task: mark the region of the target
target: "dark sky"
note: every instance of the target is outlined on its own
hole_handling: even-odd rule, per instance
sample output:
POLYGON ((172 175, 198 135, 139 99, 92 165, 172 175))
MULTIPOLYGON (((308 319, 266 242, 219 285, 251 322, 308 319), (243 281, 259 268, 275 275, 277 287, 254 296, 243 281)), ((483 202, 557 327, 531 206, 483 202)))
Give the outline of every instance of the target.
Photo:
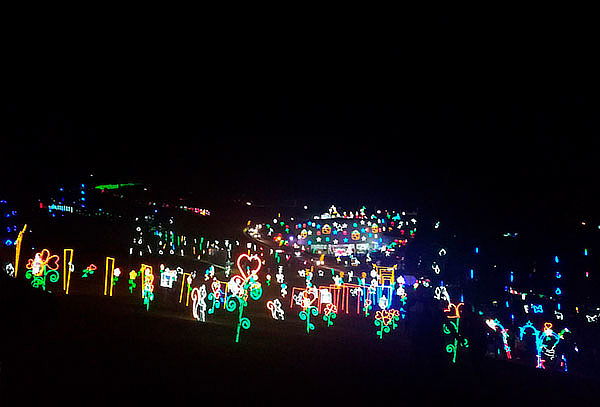
POLYGON ((547 217, 556 211, 591 215, 599 205, 595 197, 599 123, 597 98, 585 87, 572 84, 572 72, 544 64, 556 49, 556 41, 534 39, 518 47, 501 36, 477 42, 477 31, 457 30, 453 19, 440 19, 438 31, 425 37, 426 29, 382 41, 339 35, 324 39, 277 40, 272 36, 191 42, 123 40, 106 45, 101 41, 75 53, 78 44, 44 49, 40 65, 29 65, 13 75, 2 109, 2 188, 11 193, 36 190, 44 185, 78 180, 92 172, 100 182, 139 180, 175 190, 191 191, 206 197, 236 197, 266 201, 296 199, 323 206, 331 202, 434 209, 452 215, 476 213, 479 218, 511 219, 516 213, 522 220, 540 213, 547 217))

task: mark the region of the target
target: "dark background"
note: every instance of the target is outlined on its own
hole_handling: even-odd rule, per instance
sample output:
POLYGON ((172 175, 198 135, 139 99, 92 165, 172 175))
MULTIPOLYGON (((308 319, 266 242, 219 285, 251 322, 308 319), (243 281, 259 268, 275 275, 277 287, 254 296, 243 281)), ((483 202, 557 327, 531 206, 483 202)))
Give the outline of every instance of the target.
POLYGON ((598 205, 594 188, 598 142, 597 100, 587 76, 591 54, 585 44, 589 25, 576 18, 530 20, 522 16, 439 17, 413 21, 405 15, 393 24, 354 25, 322 32, 308 25, 300 29, 251 25, 168 24, 168 28, 122 26, 82 35, 54 30, 17 47, 2 106, 2 188, 10 196, 32 196, 51 185, 76 182, 93 174, 98 183, 140 181, 177 194, 192 192, 202 202, 237 199, 274 203, 293 202, 326 208, 332 202, 342 206, 370 205, 416 209, 465 225, 518 229, 553 221, 570 221, 592 216, 598 205))

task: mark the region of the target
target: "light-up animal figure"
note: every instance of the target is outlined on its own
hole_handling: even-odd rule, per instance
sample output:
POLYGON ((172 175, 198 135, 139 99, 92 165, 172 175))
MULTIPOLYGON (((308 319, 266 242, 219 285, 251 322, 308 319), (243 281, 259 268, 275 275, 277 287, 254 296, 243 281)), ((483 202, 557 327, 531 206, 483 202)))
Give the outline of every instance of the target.
POLYGON ((5 270, 9 277, 14 277, 14 267, 11 262, 5 265, 5 270))
MULTIPOLYGON (((545 364, 546 360, 553 360, 556 355, 556 346, 564 337, 565 333, 570 332, 568 328, 564 328, 559 334, 555 333, 552 329, 552 323, 546 322, 542 331, 541 332, 536 328, 535 328, 530 320, 524 325, 519 328, 521 341, 528 330, 532 331, 532 333, 535 339, 537 363, 536 368, 546 369, 545 364)), ((566 366, 566 360, 563 354, 563 366, 566 366)))
POLYGON ((511 349, 508 343, 508 336, 509 338, 508 330, 502 325, 498 319, 486 319, 486 323, 492 330, 501 334, 503 343, 504 349, 507 359, 511 360, 511 349))
POLYGON ((206 322, 206 315, 207 305, 204 299, 207 297, 207 293, 205 285, 203 285, 193 289, 191 295, 193 303, 192 310, 193 315, 195 319, 202 322, 206 322))
POLYGON ((270 311, 273 319, 278 320, 284 320, 285 313, 283 309, 282 310, 282 305, 278 298, 273 300, 269 301, 268 301, 266 305, 267 307, 270 311))

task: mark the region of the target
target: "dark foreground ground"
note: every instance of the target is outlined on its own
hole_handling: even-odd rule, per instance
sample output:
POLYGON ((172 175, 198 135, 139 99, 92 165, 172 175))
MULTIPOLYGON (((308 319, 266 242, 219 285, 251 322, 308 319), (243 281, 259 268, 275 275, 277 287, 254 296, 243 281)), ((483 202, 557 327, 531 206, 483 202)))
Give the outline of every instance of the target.
POLYGON ((16 281, 3 276, 0 280, 0 307, 1 323, 0 350, 0 405, 98 405, 102 404, 171 405, 184 401, 200 404, 237 405, 355 405, 391 403, 395 405, 430 405, 441 403, 452 405, 513 405, 557 403, 590 404, 600 389, 597 380, 580 376, 542 371, 518 364, 488 359, 476 364, 467 354, 462 359, 464 365, 450 366, 444 353, 429 349, 435 343, 425 338, 411 338, 408 332, 395 331, 382 340, 377 339, 372 322, 359 318, 338 318, 334 327, 326 328, 322 320, 316 320, 316 330, 307 335, 296 313, 288 312, 286 321, 278 323, 268 318, 264 311, 257 309, 248 312, 253 324, 249 330, 243 331, 240 344, 234 343, 234 315, 221 309, 204 324, 192 320, 189 309, 155 306, 147 313, 137 297, 58 296, 33 289, 24 281, 16 281))

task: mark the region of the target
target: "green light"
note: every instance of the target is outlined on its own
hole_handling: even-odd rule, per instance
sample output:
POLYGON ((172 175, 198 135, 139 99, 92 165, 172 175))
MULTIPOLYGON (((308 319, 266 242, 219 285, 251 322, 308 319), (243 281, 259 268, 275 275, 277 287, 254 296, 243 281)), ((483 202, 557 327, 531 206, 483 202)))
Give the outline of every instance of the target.
POLYGON ((118 189, 122 187, 140 185, 136 183, 125 183, 123 184, 108 184, 100 185, 93 187, 96 189, 107 190, 118 189))

